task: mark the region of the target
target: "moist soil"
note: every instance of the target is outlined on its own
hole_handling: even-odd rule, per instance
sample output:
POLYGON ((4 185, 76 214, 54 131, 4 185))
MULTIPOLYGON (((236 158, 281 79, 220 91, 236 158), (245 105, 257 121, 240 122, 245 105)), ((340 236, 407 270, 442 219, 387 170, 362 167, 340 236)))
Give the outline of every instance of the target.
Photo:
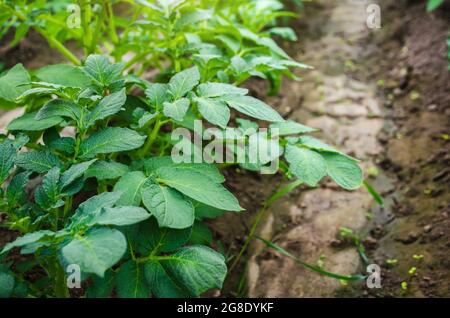
MULTIPOLYGON (((253 80, 247 84, 254 95, 265 99, 285 116, 323 130, 319 136, 361 160, 367 179, 384 198, 384 207, 380 207, 364 189, 353 192, 341 191, 328 181, 316 189, 297 189, 267 211, 259 227, 258 235, 275 242, 302 260, 340 274, 366 274, 366 269, 355 246, 339 235, 341 227, 351 228, 363 244, 370 263, 381 266, 381 288, 369 289, 364 282, 346 284, 314 273, 258 243, 254 243, 239 266, 229 274, 224 294, 228 296, 277 297, 450 297, 450 230, 449 226, 450 200, 450 143, 448 136, 450 129, 450 87, 446 41, 450 27, 448 6, 427 14, 423 1, 348 1, 317 1, 307 4, 305 12, 292 25, 300 38, 297 44, 284 43, 291 56, 314 67, 311 72, 299 72, 303 82, 285 80, 279 96, 266 97, 266 82, 253 80), (367 5, 377 3, 381 9, 381 29, 370 29, 366 27, 367 5)), ((240 249, 256 213, 263 201, 276 187, 281 178, 274 179, 237 171, 228 171, 229 184, 248 210, 242 215, 229 214, 213 222, 217 238, 222 240, 233 256, 240 249)))

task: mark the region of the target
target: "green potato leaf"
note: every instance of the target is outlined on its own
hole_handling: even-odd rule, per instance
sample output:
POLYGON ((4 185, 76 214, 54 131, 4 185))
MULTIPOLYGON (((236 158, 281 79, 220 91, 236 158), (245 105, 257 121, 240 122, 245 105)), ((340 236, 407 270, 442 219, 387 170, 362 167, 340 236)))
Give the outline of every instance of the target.
POLYGON ((354 190, 358 188, 362 185, 363 179, 363 173, 357 161, 346 156, 336 153, 326 153, 324 152, 320 154, 325 159, 327 167, 327 173, 338 185, 347 190, 354 190))
POLYGON ((135 224, 145 220, 149 218, 150 214, 144 209, 139 207, 131 206, 123 206, 119 207, 102 207, 99 213, 94 215, 87 225, 89 226, 98 225, 111 225, 122 226, 135 224))
POLYGON ((14 206, 17 204, 24 204, 27 198, 26 194, 26 186, 29 180, 31 173, 30 171, 25 171, 20 173, 19 173, 13 177, 10 183, 7 188, 6 195, 8 202, 8 206, 14 206))
POLYGON ((19 237, 14 241, 6 244, 0 254, 3 254, 7 252, 16 247, 22 247, 32 243, 34 243, 46 237, 50 237, 54 236, 55 233, 51 231, 46 230, 43 230, 39 231, 28 233, 23 236, 19 237))
POLYGON ((90 165, 84 174, 86 178, 94 177, 100 180, 116 179, 122 176, 130 170, 127 165, 113 161, 97 161, 90 165))
POLYGON ((111 94, 105 97, 86 115, 84 120, 85 122, 83 126, 87 128, 93 125, 97 121, 106 118, 119 112, 123 105, 125 104, 126 98, 125 87, 119 91, 111 94))
POLYGON ((182 229, 174 229, 166 227, 159 227, 157 220, 153 217, 133 226, 131 233, 131 235, 127 235, 133 243, 136 250, 145 255, 171 252, 179 248, 189 240, 192 230, 190 227, 182 229))
POLYGON ((167 273, 165 269, 159 261, 148 260, 144 265, 144 269, 145 277, 151 290, 152 295, 156 297, 163 298, 179 298, 191 296, 188 291, 184 290, 182 286, 178 283, 173 280, 169 273, 167 273))
POLYGON ((150 102, 150 105, 154 107, 156 109, 160 109, 163 105, 164 102, 168 102, 170 100, 170 96, 168 91, 169 87, 168 84, 154 83, 149 86, 145 91, 145 93, 147 97, 150 102))
POLYGON ((22 64, 17 64, 12 68, 0 77, 0 98, 12 102, 18 97, 30 88, 30 85, 25 85, 31 82, 30 76, 22 64))
POLYGON ((224 256, 207 247, 197 245, 182 248, 174 254, 161 257, 157 257, 153 260, 145 263, 145 275, 153 293, 158 297, 175 297, 187 294, 191 296, 199 296, 207 290, 215 288, 221 288, 227 271, 224 256), (163 284, 159 283, 158 279, 162 279, 163 284))
POLYGON ((318 152, 302 147, 287 145, 285 155, 285 157, 288 162, 290 166, 290 171, 300 180, 310 186, 316 186, 321 179, 326 176, 327 172, 327 167, 326 162, 322 156, 318 152))
POLYGON ((61 249, 61 256, 65 263, 70 264, 78 264, 83 273, 92 273, 104 278, 105 271, 117 263, 123 256, 127 248, 126 238, 119 230, 103 227, 101 228, 92 228, 83 235, 76 234, 70 242, 61 249))
POLYGON ((58 158, 48 150, 44 150, 40 151, 33 151, 21 153, 18 154, 15 160, 15 164, 23 169, 33 171, 39 173, 44 173, 48 171, 54 167, 60 167, 61 164, 58 158))
POLYGON ((173 98, 175 100, 179 99, 194 88, 198 84, 200 80, 200 74, 198 69, 195 65, 194 67, 190 68, 178 73, 171 78, 168 85, 169 87, 169 91, 173 98))
POLYGON ((307 133, 317 131, 317 129, 311 128, 298 123, 293 121, 285 121, 287 122, 282 122, 272 123, 269 127, 272 134, 272 136, 277 135, 281 136, 292 135, 307 133))
POLYGON ((433 11, 441 5, 444 1, 445 0, 428 0, 427 3, 427 11, 429 12, 433 11))
POLYGON ((8 271, 7 271, 0 269, 0 298, 8 298, 13 294, 15 283, 15 279, 13 275, 8 271))
POLYGON ((103 278, 92 274, 92 278, 93 284, 87 287, 87 292, 86 294, 88 298, 106 298, 111 295, 113 289, 115 284, 115 273, 111 270, 107 270, 103 278))
POLYGON ((148 298, 150 295, 150 289, 147 284, 147 280, 145 278, 143 265, 131 260, 122 265, 119 269, 116 276, 116 281, 117 293, 118 297, 123 298, 148 298))
POLYGON ((93 54, 88 56, 86 60, 85 65, 81 68, 84 73, 98 84, 104 87, 109 86, 120 79, 123 69, 123 64, 120 63, 116 64, 111 64, 106 56, 93 54))
POLYGON ((186 98, 182 98, 171 103, 167 102, 163 102, 163 111, 164 115, 177 121, 183 121, 184 117, 186 114, 188 110, 190 103, 190 101, 186 98))
POLYGON ((145 206, 158 221, 159 226, 177 229, 181 229, 189 227, 194 223, 194 209, 192 203, 188 200, 179 192, 169 187, 158 184, 149 184, 142 188, 142 199, 145 206))
POLYGON ((14 131, 18 130, 25 131, 41 131, 57 125, 63 121, 63 118, 59 116, 46 117, 46 118, 39 120, 36 119, 37 112, 30 112, 32 113, 27 113, 13 120, 7 127, 8 130, 14 131))
POLYGON ((80 68, 71 65, 63 64, 55 64, 43 67, 37 70, 34 74, 39 79, 44 82, 52 83, 68 87, 81 88, 87 87, 91 82, 90 78, 84 74, 80 68))
POLYGON ((230 107, 242 113, 251 117, 271 122, 284 122, 284 119, 273 109, 268 105, 261 101, 253 97, 249 96, 241 96, 234 95, 230 96, 225 96, 220 99, 225 101, 230 107))
POLYGON ((42 183, 42 187, 43 193, 46 197, 44 201, 49 204, 48 208, 57 207, 57 205, 62 205, 63 203, 59 198, 60 190, 60 186, 59 182, 60 178, 60 167, 54 167, 50 169, 44 178, 42 183))
POLYGON ((199 84, 196 90, 198 95, 198 96, 208 98, 218 97, 228 95, 248 95, 248 89, 237 87, 233 85, 221 83, 208 82, 206 83, 199 84))
POLYGON ((124 174, 114 186, 114 191, 122 192, 122 196, 117 203, 119 205, 130 205, 139 206, 141 202, 141 190, 147 180, 147 178, 143 172, 139 171, 132 171, 124 174))
POLYGON ((80 157, 87 159, 95 157, 98 154, 126 151, 135 149, 141 147, 147 137, 139 135, 137 132, 127 128, 110 127, 92 134, 89 138, 83 141, 80 148, 80 157))
POLYGON ((209 98, 200 97, 195 99, 198 105, 198 109, 201 115, 208 121, 213 124, 225 129, 230 119, 230 111, 226 104, 222 101, 209 98))
POLYGON ((13 168, 16 156, 16 150, 14 146, 11 141, 7 140, 6 140, 0 143, 0 182, 2 185, 4 181, 8 178, 10 170, 13 168))
POLYGON ((158 170, 158 181, 171 187, 177 190, 185 195, 205 204, 224 210, 231 211, 240 211, 244 209, 239 206, 238 200, 224 187, 219 183, 214 183, 208 176, 190 169, 182 169, 175 167, 163 167, 158 170))
POLYGON ((77 121, 81 118, 81 109, 79 105, 72 101, 57 98, 50 101, 45 104, 37 113, 35 117, 36 120, 41 121, 41 120, 53 117, 67 117, 77 121))
POLYGON ((97 159, 92 159, 92 160, 72 165, 71 167, 62 174, 60 183, 61 189, 63 189, 70 185, 73 182, 78 178, 82 176, 85 172, 96 160, 97 159))
POLYGON ((71 223, 69 227, 72 228, 79 226, 87 226, 95 216, 99 214, 102 208, 106 208, 113 207, 115 203, 119 200, 122 194, 121 192, 104 192, 88 199, 79 205, 74 214, 71 218, 71 223))

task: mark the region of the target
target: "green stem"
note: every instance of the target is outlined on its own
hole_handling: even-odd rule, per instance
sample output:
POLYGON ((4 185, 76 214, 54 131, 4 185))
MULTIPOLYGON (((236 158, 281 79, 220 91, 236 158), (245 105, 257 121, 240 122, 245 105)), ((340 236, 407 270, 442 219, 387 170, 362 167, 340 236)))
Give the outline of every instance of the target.
POLYGON ((160 121, 158 117, 157 121, 156 121, 152 131, 146 141, 143 147, 139 152, 139 157, 142 158, 148 153, 155 140, 162 125, 166 123, 166 121, 160 121))
POLYGON ((63 214, 63 220, 64 222, 70 210, 72 209, 73 197, 68 197, 65 202, 63 214))
POLYGON ((57 298, 69 298, 70 296, 69 291, 67 287, 66 274, 63 267, 58 264, 56 265, 55 286, 55 293, 57 298))
POLYGON ((174 61, 175 72, 177 73, 181 71, 181 64, 179 59, 175 58, 174 61))
POLYGON ((368 277, 364 275, 344 275, 338 274, 331 272, 329 272, 317 266, 312 265, 304 262, 285 250, 279 246, 271 242, 259 237, 256 237, 263 242, 269 247, 286 256, 293 260, 297 263, 306 268, 322 275, 330 277, 336 279, 347 281, 359 281, 363 280, 368 277))
POLYGON ((95 52, 97 51, 97 47, 98 39, 101 34, 101 29, 102 25, 105 15, 105 11, 102 7, 101 12, 97 18, 96 18, 93 36, 92 41, 89 48, 90 52, 95 52))
POLYGON ((55 209, 53 209, 54 221, 53 228, 55 232, 58 230, 58 226, 59 214, 59 209, 57 208, 55 209))
POLYGON ((131 240, 129 239, 127 239, 129 246, 129 248, 132 260, 137 262, 138 261, 135 255, 133 247, 131 243, 131 240))
POLYGON ((57 49, 59 52, 71 62, 77 66, 81 66, 81 61, 65 47, 62 43, 57 40, 52 36, 48 36, 50 37, 46 37, 46 38, 50 45, 57 49))
POLYGON ((225 169, 225 168, 238 165, 238 163, 234 162, 230 163, 224 163, 218 164, 219 171, 220 170, 225 169))
POLYGON ((67 27, 65 23, 51 16, 43 15, 42 18, 43 19, 52 23, 56 25, 62 29, 63 28, 69 33, 76 38, 80 37, 79 36, 79 34, 73 29, 69 27, 67 27))
POLYGON ((131 28, 131 27, 138 18, 141 13, 142 9, 142 7, 138 7, 140 8, 136 9, 130 23, 126 26, 121 36, 121 38, 125 40, 126 41, 131 28))
MULTIPOLYGON (((48 35, 42 28, 35 26, 35 30, 43 36, 51 46, 58 50, 59 52, 74 64, 77 65, 81 65, 81 63, 79 59, 74 55, 70 52, 70 50, 66 47, 59 41, 53 36, 48 35)), ((14 10, 8 6, 6 6, 7 11, 8 10, 15 16, 19 19, 23 21, 24 21, 28 20, 26 16, 20 12, 14 10)))
POLYGON ((160 256, 154 255, 152 252, 152 254, 146 257, 136 258, 135 259, 136 262, 139 263, 143 263, 147 262, 151 260, 154 261, 158 261, 173 260, 174 258, 175 257, 168 255, 170 256, 160 256))
POLYGON ((82 141, 86 133, 86 131, 85 130, 81 130, 77 135, 76 137, 76 141, 74 153, 73 160, 76 160, 78 156, 80 150, 81 144, 82 141))
POLYGON ((98 189, 97 190, 98 194, 105 192, 107 192, 107 185, 105 181, 101 180, 102 181, 99 181, 98 189))
POLYGON ((125 64, 124 69, 127 69, 134 65, 135 63, 143 58, 152 51, 146 51, 137 54, 127 62, 125 64))
POLYGON ((90 27, 90 23, 92 16, 92 14, 90 0, 81 0, 82 21, 84 34, 84 44, 86 56, 90 54, 91 52, 92 38, 92 31, 90 27))
POLYGON ((106 7, 108 15, 108 20, 109 34, 113 43, 117 45, 119 42, 119 38, 117 34, 116 29, 114 18, 114 14, 111 2, 109 1, 104 1, 104 6, 106 3, 106 7))
POLYGON ((249 233, 246 240, 237 257, 234 261, 230 267, 229 272, 233 270, 239 262, 254 237, 259 224, 267 209, 275 202, 293 190, 297 187, 303 182, 298 180, 289 184, 285 187, 277 191, 264 202, 264 204, 259 211, 258 211, 249 233))

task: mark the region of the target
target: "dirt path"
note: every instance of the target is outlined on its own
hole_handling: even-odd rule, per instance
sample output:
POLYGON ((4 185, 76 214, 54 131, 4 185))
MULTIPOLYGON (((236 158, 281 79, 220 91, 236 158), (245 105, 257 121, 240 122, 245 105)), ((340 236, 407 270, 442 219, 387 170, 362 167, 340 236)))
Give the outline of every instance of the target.
MULTIPOLYGON (((370 32, 366 25, 366 1, 339 1, 339 5, 325 6, 318 15, 309 16, 308 22, 310 28, 320 27, 321 35, 318 39, 313 29, 309 31, 313 38, 304 38, 302 46, 307 54, 298 56, 299 60, 306 61, 316 69, 306 75, 303 82, 290 84, 289 90, 297 95, 281 102, 288 105, 303 98, 301 107, 294 110, 290 117, 322 131, 321 137, 362 161, 365 168, 374 167, 373 158, 383 150, 377 139, 377 135, 383 126, 382 112, 375 96, 375 83, 358 81, 348 74, 357 63, 367 48, 358 44, 368 37, 370 32)), ((367 224, 367 214, 370 210, 373 199, 364 189, 353 192, 342 191, 330 183, 322 187, 305 191, 299 196, 293 195, 268 211, 263 227, 265 236, 270 239, 275 239, 280 246, 300 256, 302 260, 314 264, 320 260, 327 270, 344 274, 351 274, 357 272, 360 265, 360 259, 357 251, 353 246, 337 249, 331 246, 331 242, 335 241, 341 227, 348 227, 359 233, 367 224), (289 219, 289 227, 282 229, 278 228, 278 222, 289 219)), ((249 263, 249 296, 254 297, 299 297, 332 296, 340 285, 339 281, 323 277, 299 267, 293 261, 264 254, 260 255, 261 246, 257 246, 249 263)))
POLYGON ((372 197, 363 189, 353 192, 339 190, 331 182, 315 189, 306 189, 293 193, 268 211, 259 231, 260 235, 275 242, 308 263, 319 264, 329 271, 342 274, 365 273, 363 266, 355 246, 339 239, 340 228, 351 228, 363 241, 371 261, 382 267, 383 288, 379 290, 368 290, 363 282, 344 287, 339 281, 321 276, 300 267, 292 261, 264 248, 261 243, 255 243, 250 254, 247 273, 248 293, 250 297, 329 297, 340 295, 361 297, 365 295, 388 296, 401 296, 448 295, 448 246, 448 230, 436 224, 443 221, 448 223, 448 183, 435 177, 446 178, 437 159, 430 161, 430 156, 445 153, 446 145, 437 137, 448 130, 448 114, 436 113, 437 104, 433 105, 435 113, 430 114, 429 105, 420 103, 420 90, 427 90, 429 99, 443 104, 441 110, 448 108, 447 100, 442 93, 446 91, 448 78, 445 67, 445 57, 433 58, 432 47, 445 43, 445 26, 426 14, 422 4, 412 8, 403 3, 387 0, 379 0, 383 13, 390 9, 396 14, 387 15, 383 30, 370 30, 366 24, 366 8, 377 1, 342 0, 338 2, 316 1, 306 10, 306 33, 301 34, 299 46, 305 53, 296 56, 316 68, 299 83, 287 82, 281 91, 287 94, 281 99, 274 98, 272 102, 291 118, 322 130, 322 138, 361 160, 367 176, 385 198, 386 207, 382 209, 375 204, 372 197), (435 87, 427 87, 431 80, 421 75, 419 54, 433 62, 435 87), (410 33, 419 28, 418 21, 427 21, 435 37, 428 36, 429 47, 422 45, 423 52, 418 50, 416 42, 421 43, 427 35, 410 33), (419 174, 417 163, 420 159, 424 162, 419 174), (409 122, 400 121, 412 113, 409 122), (401 282, 407 283, 407 288, 401 289, 401 282), (407 9, 412 9, 408 15, 401 14, 407 9), (416 193, 411 203, 411 191, 416 193), (412 135, 415 126, 420 129, 412 135), (388 260, 395 263, 387 266, 388 260), (413 74, 416 67, 419 74, 413 74), (429 195, 433 190, 437 195, 429 195))

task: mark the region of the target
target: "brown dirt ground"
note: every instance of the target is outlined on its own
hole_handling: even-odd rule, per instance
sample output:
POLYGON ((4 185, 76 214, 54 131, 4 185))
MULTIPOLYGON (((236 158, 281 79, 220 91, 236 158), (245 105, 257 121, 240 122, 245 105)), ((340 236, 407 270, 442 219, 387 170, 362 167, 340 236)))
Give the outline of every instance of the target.
MULTIPOLYGON (((376 95, 383 101, 386 112, 383 130, 377 138, 383 146, 382 154, 375 159, 383 171, 371 181, 383 194, 386 204, 384 209, 374 206, 372 210, 374 218, 361 234, 370 258, 374 263, 382 264, 382 289, 370 290, 360 285, 351 285, 339 290, 335 295, 346 297, 450 297, 450 219, 450 190, 450 143, 447 139, 450 127, 450 88, 446 41, 450 27, 449 10, 445 6, 430 14, 425 12, 424 2, 381 0, 383 28, 368 39, 371 43, 364 43, 369 49, 362 64, 350 75, 363 82, 381 80, 376 95), (398 263, 393 268, 386 264, 386 259, 396 259, 398 263), (401 282, 408 282, 408 290, 401 289, 401 282), (418 268, 414 276, 407 273, 413 267, 418 268), (412 255, 424 255, 422 260, 415 260, 412 255)), ((265 184, 273 186, 272 181, 264 181, 263 187, 253 174, 244 177, 233 171, 229 171, 233 190, 245 202, 250 202, 244 215, 229 215, 212 223, 218 237, 233 252, 238 250, 244 239, 258 206, 254 202, 260 203, 265 196, 260 189, 270 193, 265 184)), ((312 7, 305 18, 294 24, 299 35, 308 29, 307 37, 319 38, 322 34, 321 26, 326 16, 311 18, 311 11, 325 9, 310 3, 312 7)), ((236 295, 237 284, 244 277, 245 265, 241 264, 228 278, 224 295, 236 295)), ((248 84, 259 97, 264 96, 265 84, 260 81, 254 81, 248 84)), ((289 98, 290 91, 282 91, 280 96, 268 98, 272 105, 283 105, 282 98, 289 98)), ((298 52, 302 44, 300 35, 300 43, 289 46, 291 52, 298 52)), ((292 104, 302 108, 302 97, 291 100, 292 104)), ((290 219, 277 220, 284 227, 290 228, 290 219)), ((287 116, 295 110, 279 109, 287 116)), ((290 197, 299 197, 301 190, 296 190, 290 197)), ((271 256, 267 254, 261 254, 262 258, 271 256)), ((268 275, 279 275, 278 271, 268 275)))
POLYGON ((396 218, 389 222, 374 222, 371 233, 379 242, 370 254, 376 263, 385 264, 386 259, 398 259, 398 265, 384 271, 384 282, 382 291, 369 291, 370 295, 383 296, 450 297, 450 216, 450 143, 447 137, 450 131, 450 72, 446 71, 448 66, 446 41, 450 28, 450 11, 444 6, 432 14, 425 13, 425 6, 423 2, 394 1, 386 0, 380 2, 383 7, 385 28, 374 40, 379 49, 369 60, 371 71, 365 76, 384 80, 385 85, 379 87, 379 96, 385 99, 385 105, 388 110, 388 122, 378 139, 384 146, 384 158, 380 158, 380 164, 385 172, 396 181, 394 191, 385 199, 389 203, 387 207, 396 218), (402 290, 398 287, 404 280, 409 286, 407 290, 402 290), (416 261, 412 255, 424 255, 423 261, 416 261), (413 266, 418 270, 414 276, 407 273, 413 266))

